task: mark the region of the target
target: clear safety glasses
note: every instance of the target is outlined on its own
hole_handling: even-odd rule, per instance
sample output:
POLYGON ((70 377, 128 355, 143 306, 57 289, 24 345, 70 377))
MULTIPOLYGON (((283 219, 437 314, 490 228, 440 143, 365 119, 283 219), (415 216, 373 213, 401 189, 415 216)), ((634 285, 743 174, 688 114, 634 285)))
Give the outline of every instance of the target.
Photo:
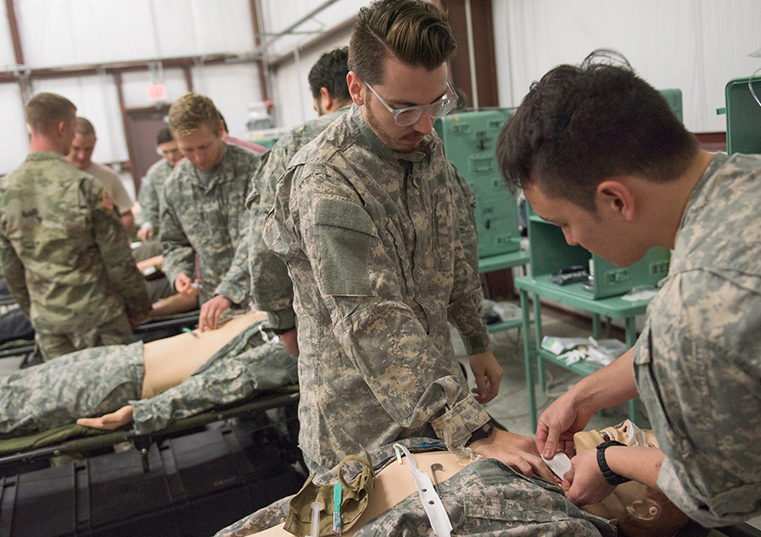
POLYGON ((385 100, 381 97, 371 85, 365 82, 366 85, 378 99, 385 108, 393 115, 395 123, 401 127, 405 127, 415 124, 421 117, 424 111, 428 111, 432 119, 435 120, 446 115, 452 110, 458 99, 456 92, 447 81, 447 86, 450 97, 445 96, 441 99, 431 104, 407 107, 398 109, 395 109, 388 105, 385 100))

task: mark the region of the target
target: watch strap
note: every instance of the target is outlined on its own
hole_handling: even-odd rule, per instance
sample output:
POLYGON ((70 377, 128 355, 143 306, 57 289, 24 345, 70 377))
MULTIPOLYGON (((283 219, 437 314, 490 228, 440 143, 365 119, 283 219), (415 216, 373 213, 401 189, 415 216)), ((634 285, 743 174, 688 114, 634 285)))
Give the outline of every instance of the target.
POLYGON ((624 444, 615 440, 611 440, 602 443, 597 446, 597 459, 598 465, 604 477, 608 483, 615 486, 616 485, 630 481, 630 479, 619 475, 612 471, 608 465, 605 456, 606 449, 611 446, 627 446, 624 444))
POLYGON ((472 432, 470 438, 465 445, 466 447, 475 441, 487 438, 491 435, 495 428, 491 418, 486 424, 472 432))

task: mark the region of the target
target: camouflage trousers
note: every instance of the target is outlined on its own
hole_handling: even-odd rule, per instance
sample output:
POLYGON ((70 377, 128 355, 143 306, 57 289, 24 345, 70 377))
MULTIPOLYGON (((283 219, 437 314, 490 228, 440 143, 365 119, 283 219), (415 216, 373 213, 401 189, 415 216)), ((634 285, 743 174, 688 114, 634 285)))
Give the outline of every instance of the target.
POLYGON ((123 314, 114 319, 96 327, 84 327, 76 332, 50 334, 37 331, 35 339, 41 351, 45 362, 62 355, 89 348, 101 346, 131 344, 134 340, 133 332, 126 315, 123 314))
POLYGON ((77 418, 95 416, 114 411, 127 404, 129 400, 141 399, 144 374, 143 349, 142 341, 127 346, 99 347, 76 352, 44 364, 19 371, 0 379, 0 434, 26 434, 45 430, 73 423, 77 418))
MULTIPOLYGON (((453 526, 452 535, 485 537, 490 536, 520 537, 533 536, 595 536, 612 537, 616 535, 616 528, 611 522, 582 511, 566 499, 559 486, 542 480, 525 477, 495 459, 487 459, 472 463, 447 480, 438 485, 438 492, 453 526)), ((378 536, 417 537, 432 535, 432 530, 418 493, 409 496, 358 530, 354 535, 362 537, 378 536)), ((218 532, 216 537, 242 537, 258 532, 283 522, 287 516, 291 497, 287 497, 218 532)), ((384 446, 370 454, 377 472, 393 459, 393 448, 384 446)), ((413 447, 434 439, 418 439, 399 441, 414 452, 423 451, 413 447)), ((359 471, 359 465, 351 462, 343 468, 348 481, 354 478, 354 471, 359 471)), ((337 474, 335 469, 328 474, 314 480, 318 484, 337 481, 337 474)))

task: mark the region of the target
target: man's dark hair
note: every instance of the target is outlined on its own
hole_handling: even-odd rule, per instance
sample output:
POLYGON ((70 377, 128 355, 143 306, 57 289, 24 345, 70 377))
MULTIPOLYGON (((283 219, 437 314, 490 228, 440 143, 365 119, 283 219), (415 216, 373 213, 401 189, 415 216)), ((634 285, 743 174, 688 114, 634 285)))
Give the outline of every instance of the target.
POLYGON ((165 143, 173 141, 173 137, 169 128, 164 126, 157 135, 156 141, 156 145, 158 146, 165 143))
POLYGON ((423 67, 430 71, 437 68, 452 57, 456 51, 457 44, 444 12, 434 4, 421 0, 376 0, 370 6, 361 8, 350 39, 348 63, 349 69, 365 82, 371 84, 382 84, 386 57, 394 56, 403 63, 415 67, 423 67))
POLYGON ((319 99, 320 95, 320 88, 325 87, 331 96, 338 101, 351 101, 351 96, 348 89, 347 79, 348 69, 348 47, 342 47, 322 54, 318 60, 311 69, 308 76, 308 80, 312 94, 314 99, 319 99))
POLYGON ((607 178, 625 175, 634 175, 653 182, 667 182, 676 179, 683 174, 698 151, 697 139, 678 120, 661 94, 626 66, 594 63, 591 56, 579 66, 561 65, 551 70, 533 85, 514 115, 503 128, 497 143, 497 156, 501 172, 513 191, 533 184, 538 186, 546 196, 566 199, 591 212, 596 212, 595 195, 597 186, 607 178))

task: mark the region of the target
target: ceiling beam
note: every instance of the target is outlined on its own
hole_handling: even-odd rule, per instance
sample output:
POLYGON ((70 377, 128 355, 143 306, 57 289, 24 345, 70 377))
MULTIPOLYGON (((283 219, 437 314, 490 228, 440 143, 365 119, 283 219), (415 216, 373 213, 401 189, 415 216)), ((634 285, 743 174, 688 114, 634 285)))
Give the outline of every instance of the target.
POLYGON ((14 0, 5 0, 7 16, 13 45, 16 64, 20 66, 24 65, 24 59, 17 19, 15 9, 14 0))
MULTIPOLYGON (((160 61, 164 68, 178 68, 191 67, 196 64, 197 57, 178 57, 165 59, 131 61, 50 68, 29 68, 24 70, 30 79, 38 79, 59 78, 94 75, 99 74, 98 68, 102 67, 108 73, 113 74, 119 72, 141 71, 150 69, 147 65, 151 62, 160 61)), ((203 65, 222 64, 231 59, 240 59, 237 54, 214 54, 203 57, 203 65)), ((13 71, 0 72, 0 83, 17 81, 18 77, 13 71)), ((255 61, 252 57, 251 62, 255 61)))
MULTIPOLYGON (((249 0, 252 21, 252 29, 254 37, 254 46, 257 51, 262 46, 261 37, 263 27, 261 23, 261 15, 259 11, 259 3, 255 0, 249 0)), ((263 101, 270 99, 267 77, 267 71, 268 67, 264 57, 260 56, 256 62, 258 69, 261 96, 263 101)))

